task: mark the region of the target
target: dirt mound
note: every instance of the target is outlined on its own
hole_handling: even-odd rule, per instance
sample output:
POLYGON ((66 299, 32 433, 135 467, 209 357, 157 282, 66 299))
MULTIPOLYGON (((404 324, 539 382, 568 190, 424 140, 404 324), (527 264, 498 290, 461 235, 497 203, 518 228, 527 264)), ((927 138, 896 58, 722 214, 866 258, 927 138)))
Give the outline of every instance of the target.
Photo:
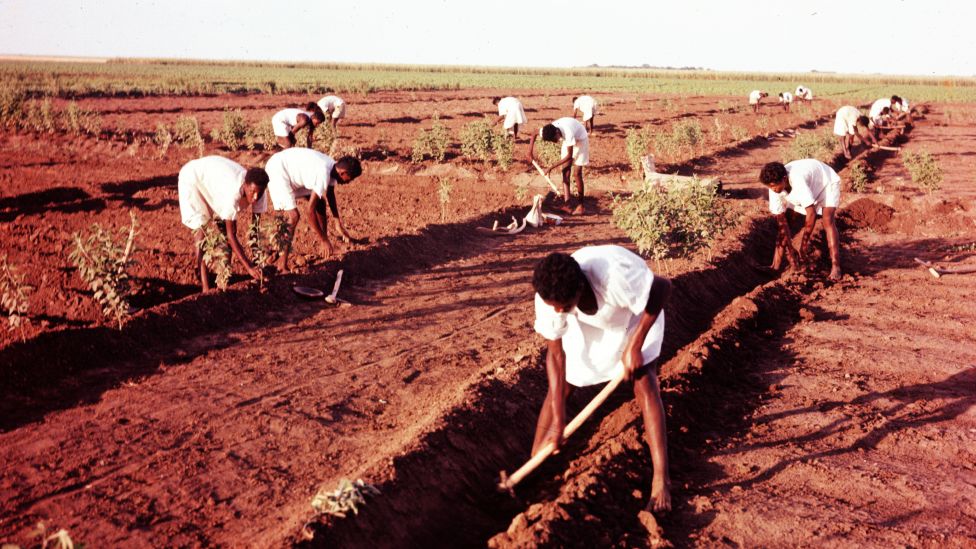
POLYGON ((868 198, 862 198, 855 201, 841 211, 840 216, 847 226, 852 228, 881 230, 885 229, 896 211, 892 208, 868 198))

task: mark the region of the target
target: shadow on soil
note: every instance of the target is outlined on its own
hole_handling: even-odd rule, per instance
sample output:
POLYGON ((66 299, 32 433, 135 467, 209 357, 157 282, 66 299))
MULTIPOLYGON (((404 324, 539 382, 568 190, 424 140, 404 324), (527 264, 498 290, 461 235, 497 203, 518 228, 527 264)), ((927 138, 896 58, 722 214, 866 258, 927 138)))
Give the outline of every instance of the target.
MULTIPOLYGON (((197 294, 138 313, 120 331, 106 326, 65 329, 43 333, 25 342, 15 342, 0 351, 0 430, 5 431, 38 419, 48 412, 95 401, 106 390, 126 380, 153 373, 163 364, 185 362, 209 348, 193 342, 201 337, 244 326, 268 327, 297 322, 316 313, 317 307, 282 307, 281 303, 295 300, 290 288, 293 284, 312 285, 341 268, 355 274, 344 278, 346 288, 355 288, 357 282, 367 278, 380 278, 426 268, 460 258, 479 254, 502 243, 503 239, 483 236, 474 227, 491 225, 492 220, 525 211, 521 206, 487 214, 466 222, 428 226, 419 233, 382 238, 368 249, 349 252, 339 261, 331 261, 305 275, 285 275, 275 280, 268 292, 262 295, 251 284, 239 284, 224 293, 197 294)), ((159 286, 156 290, 180 294, 189 288, 159 286)), ((138 187, 163 178, 156 178, 136 183, 138 187)), ((155 287, 152 279, 145 279, 150 288, 155 287)))
MULTIPOLYGON (((354 519, 333 519, 314 527, 315 537, 299 544, 306 547, 326 547, 481 546, 498 531, 504 530, 517 512, 551 495, 566 461, 555 457, 519 488, 525 499, 514 499, 495 490, 499 470, 510 470, 528 455, 537 412, 546 390, 544 359, 541 348, 531 365, 522 368, 510 385, 495 379, 485 379, 466 395, 465 405, 445 418, 441 427, 421 438, 416 450, 394 460, 394 478, 378 486, 383 495, 371 501, 354 519)), ((673 303, 683 304, 680 310, 669 306, 667 334, 661 360, 675 357, 679 350, 709 328, 715 315, 737 296, 745 294, 769 279, 756 265, 754 256, 771 244, 776 228, 767 220, 753 221, 736 250, 714 261, 713 266, 674 277, 673 303)), ((574 455, 600 427, 599 419, 587 422, 567 445, 564 455, 574 455)), ((569 405, 578 410, 599 388, 577 391, 569 405)), ((604 406, 612 411, 625 405, 631 398, 624 389, 604 406)), ((580 528, 603 531, 589 523, 567 530, 570 536, 580 535, 580 528)), ((571 545, 580 546, 589 536, 569 539, 571 545)), ((688 409, 704 408, 702 402, 688 403, 688 409)), ((629 468, 648 470, 649 457, 641 466, 629 468)))

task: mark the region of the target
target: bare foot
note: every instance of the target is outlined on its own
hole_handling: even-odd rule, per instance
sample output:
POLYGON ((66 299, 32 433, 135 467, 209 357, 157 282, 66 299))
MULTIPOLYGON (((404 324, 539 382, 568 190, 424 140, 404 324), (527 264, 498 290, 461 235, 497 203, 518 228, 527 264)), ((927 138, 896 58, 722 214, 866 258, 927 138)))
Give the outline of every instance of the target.
POLYGON ((842 277, 842 273, 839 267, 834 266, 832 269, 828 278, 833 281, 840 281, 842 277))
POLYGON ((572 215, 581 215, 585 214, 585 210, 584 205, 580 204, 572 211, 572 215))
POLYGON ((665 512, 671 510, 671 506, 670 483, 666 481, 659 481, 656 477, 652 483, 651 494, 646 509, 653 512, 665 512))

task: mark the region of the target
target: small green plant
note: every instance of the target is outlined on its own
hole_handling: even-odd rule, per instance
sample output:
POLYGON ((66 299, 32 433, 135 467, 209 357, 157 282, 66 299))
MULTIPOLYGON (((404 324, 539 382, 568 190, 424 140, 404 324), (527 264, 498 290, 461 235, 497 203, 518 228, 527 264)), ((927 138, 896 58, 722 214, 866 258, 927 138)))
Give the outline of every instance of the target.
POLYGON ((626 233, 637 246, 639 252, 657 260, 675 256, 680 257, 689 256, 708 246, 720 232, 732 225, 732 216, 723 199, 719 198, 715 186, 704 184, 695 178, 689 182, 681 183, 674 181, 666 186, 644 183, 638 191, 629 196, 613 196, 613 208, 612 222, 626 233))
POLYGON ((732 125, 729 129, 733 140, 737 142, 747 139, 749 136, 748 130, 744 127, 736 125, 732 125))
POLYGON ((520 203, 524 201, 528 194, 529 188, 528 182, 524 181, 520 181, 515 184, 514 193, 516 200, 520 203))
POLYGON ((762 115, 755 119, 756 126, 759 132, 764 135, 768 135, 768 132, 770 124, 770 120, 768 116, 762 115))
POLYGON ((783 162, 787 163, 797 159, 814 158, 823 162, 828 163, 834 159, 835 138, 828 129, 827 131, 798 133, 790 143, 790 147, 784 152, 783 162))
POLYGON ((197 148, 198 154, 202 156, 204 147, 204 142, 197 119, 191 116, 179 116, 173 126, 173 141, 179 144, 184 148, 197 148))
POLYGON ((691 119, 684 119, 675 123, 672 128, 672 135, 674 140, 679 147, 687 147, 691 153, 695 145, 699 145, 703 140, 703 131, 700 122, 695 118, 691 119))
POLYGON ((241 148, 245 145, 245 141, 249 128, 240 110, 232 111, 228 110, 223 113, 222 120, 222 124, 220 128, 214 128, 211 132, 211 141, 223 143, 230 150, 237 150, 241 148))
POLYGON ((438 192, 438 196, 441 208, 441 220, 446 221, 448 214, 448 208, 451 201, 451 194, 453 187, 449 180, 444 179, 439 180, 438 192))
POLYGON ((28 102, 24 121, 22 124, 23 128, 39 133, 45 133, 50 134, 55 133, 58 129, 57 121, 51 100, 46 98, 42 101, 35 100, 28 102))
POLYGON ((641 162, 641 158, 646 155, 652 139, 650 131, 643 128, 628 128, 626 135, 626 150, 631 167, 636 172, 640 172, 642 168, 641 162))
POLYGON ((280 257, 288 251, 292 241, 292 231, 291 226, 286 219, 280 216, 269 216, 268 221, 263 225, 261 229, 268 246, 270 257, 275 258, 280 257))
POLYGON ((943 171, 941 167, 928 151, 924 150, 918 152, 906 151, 902 151, 902 159, 913 182, 926 192, 929 193, 940 190, 943 179, 943 171))
POLYGON ((216 276, 216 284, 219 290, 226 290, 232 275, 232 267, 231 263, 232 251, 226 236, 222 231, 209 224, 204 230, 204 237, 198 242, 203 255, 203 262, 216 276))
POLYGON ((724 133, 727 128, 718 117, 713 117, 714 132, 712 134, 713 139, 714 143, 719 144, 724 143, 724 133))
POLYGON ((848 170, 849 176, 849 189, 853 192, 862 193, 867 190, 869 179, 869 175, 863 162, 859 161, 851 163, 848 170))
POLYGON ((25 324, 30 324, 27 316, 29 309, 29 296, 32 289, 25 281, 26 275, 18 274, 16 268, 8 262, 6 255, 0 255, 0 305, 7 317, 9 331, 20 330, 21 340, 25 340, 24 328, 25 324))
POLYGON ((159 148, 159 157, 161 158, 165 156, 173 141, 173 136, 168 127, 164 122, 158 122, 155 133, 153 137, 153 141, 159 148))
POLYGON ((317 513, 333 515, 344 518, 349 511, 358 514, 358 507, 366 503, 365 496, 372 496, 379 495, 381 491, 359 479, 355 483, 345 479, 341 479, 338 488, 334 491, 321 490, 313 497, 311 505, 317 513))
POLYGON ((718 102, 718 110, 725 113, 733 114, 739 112, 741 109, 741 104, 733 101, 727 100, 722 100, 718 102))
POLYGON ((259 215, 253 215, 247 231, 246 242, 253 261, 259 269, 268 263, 272 253, 270 244, 261 227, 259 215))
POLYGON ((137 221, 134 213, 130 212, 130 224, 124 245, 114 239, 110 230, 105 229, 98 224, 94 224, 87 236, 73 234, 74 248, 69 256, 82 279, 94 293, 94 298, 101 305, 103 315, 115 318, 120 329, 130 313, 128 301, 131 292, 128 270, 134 263, 131 257, 134 249, 137 221))
POLYGON ((418 163, 428 156, 439 162, 443 162, 446 156, 447 149, 450 141, 450 137, 447 128, 440 123, 439 118, 435 116, 432 125, 430 129, 421 129, 413 143, 411 157, 413 162, 418 163))

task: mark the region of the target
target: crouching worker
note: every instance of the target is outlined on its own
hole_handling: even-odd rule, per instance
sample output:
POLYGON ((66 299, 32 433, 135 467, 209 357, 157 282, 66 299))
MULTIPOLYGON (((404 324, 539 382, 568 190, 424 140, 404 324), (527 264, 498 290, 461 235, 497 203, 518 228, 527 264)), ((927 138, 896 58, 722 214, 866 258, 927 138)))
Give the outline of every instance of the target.
POLYGON ((654 361, 659 356, 664 332, 664 306, 670 295, 671 285, 669 280, 653 274, 642 258, 620 246, 604 245, 583 248, 572 254, 552 253, 539 262, 534 271, 535 330, 547 340, 546 365, 549 389, 540 413, 532 450, 533 455, 550 442, 559 447, 567 421, 565 402, 572 386, 580 387, 602 383, 615 378, 622 372, 633 385, 635 398, 642 412, 646 439, 651 451, 653 474, 648 510, 663 511, 671 508, 665 418, 654 361))
MULTIPOLYGON (((325 206, 327 202, 337 229, 343 239, 349 243, 352 239, 340 220, 335 191, 336 184, 347 184, 362 174, 361 163, 355 157, 347 156, 335 161, 329 156, 316 150, 304 148, 290 148, 275 154, 268 161, 266 167, 269 178, 268 191, 276 211, 286 211, 292 240, 300 217, 298 208, 299 200, 308 197, 307 208, 309 222, 322 244, 325 258, 330 258, 334 250, 328 235, 328 224, 325 206)), ((278 259, 277 267, 280 272, 287 272, 291 244, 278 259)))
POLYGON ((836 113, 833 133, 840 140, 844 156, 849 160, 852 158, 851 148, 853 144, 854 136, 858 135, 861 141, 865 144, 876 148, 880 145, 870 129, 870 122, 867 116, 862 115, 860 111, 854 106, 843 106, 836 113))
POLYGON ((840 177, 830 166, 816 159, 803 159, 791 162, 785 165, 779 162, 770 162, 761 169, 760 180, 769 190, 769 209, 776 219, 779 227, 776 249, 771 267, 777 270, 781 267, 784 252, 792 268, 799 268, 801 263, 807 263, 810 250, 810 242, 818 215, 822 216, 832 267, 829 275, 831 280, 841 279, 839 234, 836 224, 836 210, 840 200, 840 177), (801 243, 799 254, 793 247, 787 215, 789 208, 805 215, 805 223, 801 233, 801 243))
POLYGON ((561 141, 561 159, 554 164, 545 168, 547 175, 556 168, 561 168, 564 191, 563 197, 568 208, 571 193, 570 184, 570 174, 574 177, 578 192, 578 205, 571 213, 575 215, 585 214, 584 201, 584 194, 583 167, 589 165, 589 144, 587 131, 581 123, 573 118, 563 117, 541 128, 538 136, 533 135, 530 139, 528 160, 531 164, 534 160, 534 148, 537 137, 541 137, 543 141, 555 143, 561 141))
POLYGON ((183 224, 192 230, 195 244, 195 268, 198 272, 203 292, 211 289, 201 247, 204 236, 204 227, 215 217, 223 223, 227 239, 234 255, 242 264, 250 276, 256 279, 261 279, 261 266, 254 265, 247 257, 238 239, 236 220, 239 214, 249 207, 255 215, 266 211, 266 191, 269 179, 267 173, 261 168, 246 169, 231 160, 217 156, 209 156, 187 162, 180 171, 178 178, 178 191, 181 216, 183 224))

